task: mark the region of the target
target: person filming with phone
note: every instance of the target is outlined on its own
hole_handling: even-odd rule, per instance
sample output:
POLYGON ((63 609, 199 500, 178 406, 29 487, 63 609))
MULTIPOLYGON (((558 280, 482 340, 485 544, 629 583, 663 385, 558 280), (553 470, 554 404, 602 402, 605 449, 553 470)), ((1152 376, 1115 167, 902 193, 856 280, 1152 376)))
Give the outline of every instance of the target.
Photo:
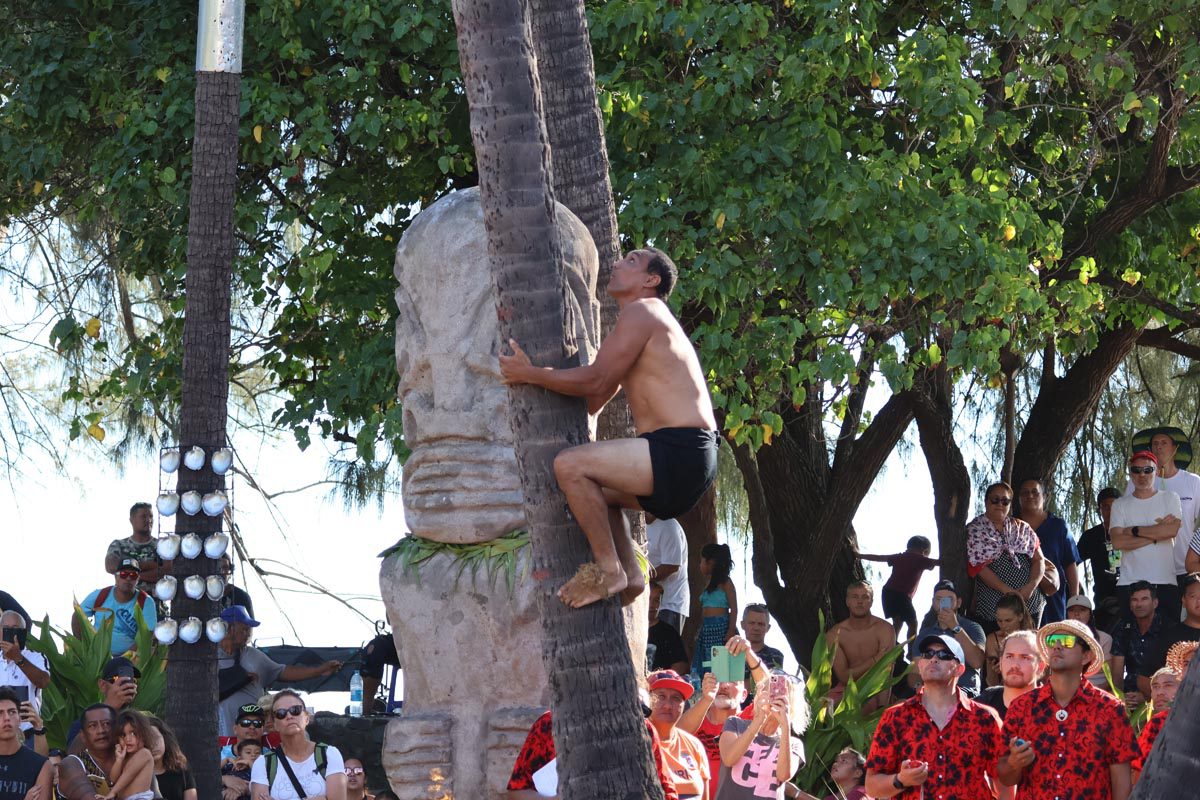
POLYGON ((753 718, 747 719, 734 715, 727 719, 719 740, 721 767, 716 800, 749 800, 766 797, 785 798, 785 787, 804 761, 804 750, 801 738, 808 721, 808 710, 799 681, 787 674, 776 672, 760 683, 753 704, 753 718))
MULTIPOLYGON (((960 614, 961 601, 953 581, 944 578, 935 585, 932 609, 924 618, 910 655, 914 662, 920 651, 916 644, 930 636, 945 635, 954 639, 963 650, 965 667, 956 684, 974 698, 980 691, 980 670, 985 666, 985 635, 981 625, 960 614)), ((915 687, 919 681, 919 670, 913 670, 909 679, 915 687)))
MULTIPOLYGON (((25 618, 17 611, 6 611, 0 617, 0 686, 10 687, 17 696, 20 703, 29 703, 34 716, 41 712, 41 692, 51 681, 44 656, 27 649, 27 632, 25 618)), ((30 732, 35 728, 28 713, 22 713, 20 727, 25 735, 25 746, 33 749, 35 734, 30 732)))

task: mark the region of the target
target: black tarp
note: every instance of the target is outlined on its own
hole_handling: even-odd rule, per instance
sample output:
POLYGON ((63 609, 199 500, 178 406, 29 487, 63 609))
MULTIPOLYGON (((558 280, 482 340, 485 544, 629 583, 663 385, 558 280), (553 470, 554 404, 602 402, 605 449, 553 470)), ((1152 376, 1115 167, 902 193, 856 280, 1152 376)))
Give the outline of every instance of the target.
POLYGON ((290 645, 278 645, 258 648, 272 660, 283 665, 315 666, 331 660, 344 662, 341 670, 336 673, 303 681, 277 681, 268 689, 275 691, 285 688, 290 688, 305 692, 349 692, 351 679, 355 671, 362 667, 361 647, 309 647, 290 645))

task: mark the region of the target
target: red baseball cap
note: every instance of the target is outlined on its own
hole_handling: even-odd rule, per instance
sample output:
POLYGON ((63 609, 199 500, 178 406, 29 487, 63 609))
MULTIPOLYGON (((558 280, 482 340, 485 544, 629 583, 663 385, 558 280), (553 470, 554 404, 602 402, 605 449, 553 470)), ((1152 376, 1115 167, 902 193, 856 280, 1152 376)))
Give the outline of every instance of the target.
POLYGON ((678 691, 686 702, 694 694, 693 685, 673 670, 667 669, 657 671, 648 675, 648 690, 653 691, 659 688, 666 688, 678 691))
POLYGON ((1129 461, 1131 463, 1136 460, 1143 459, 1151 461, 1157 466, 1159 463, 1157 458, 1153 452, 1149 450, 1141 450, 1134 453, 1130 456, 1129 461))

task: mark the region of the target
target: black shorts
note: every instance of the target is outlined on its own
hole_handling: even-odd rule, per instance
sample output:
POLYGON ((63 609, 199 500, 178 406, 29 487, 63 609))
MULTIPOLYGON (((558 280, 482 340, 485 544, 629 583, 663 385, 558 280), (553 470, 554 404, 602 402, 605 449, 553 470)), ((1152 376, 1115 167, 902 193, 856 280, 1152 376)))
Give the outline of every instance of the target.
POLYGON ((916 615, 911 598, 906 594, 884 586, 881 593, 884 616, 893 620, 916 621, 916 615))
POLYGON ((690 510, 716 479, 718 436, 716 431, 697 428, 664 428, 638 436, 648 441, 653 478, 653 490, 651 495, 638 497, 639 502, 645 511, 660 519, 672 519, 690 510))

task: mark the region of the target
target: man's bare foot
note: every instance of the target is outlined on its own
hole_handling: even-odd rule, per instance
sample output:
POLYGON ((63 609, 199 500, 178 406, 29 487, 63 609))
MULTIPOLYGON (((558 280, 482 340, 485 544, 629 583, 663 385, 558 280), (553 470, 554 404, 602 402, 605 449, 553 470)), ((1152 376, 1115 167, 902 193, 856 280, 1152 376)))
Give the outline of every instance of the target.
POLYGON ((622 608, 634 602, 639 595, 645 590, 645 579, 639 566, 635 565, 632 572, 626 572, 627 585, 625 589, 620 592, 620 600, 622 608))
POLYGON ((623 591, 628 584, 624 571, 619 569, 614 573, 610 574, 594 563, 590 562, 580 566, 575 575, 557 591, 558 596, 563 603, 573 608, 579 608, 608 598, 623 591))

